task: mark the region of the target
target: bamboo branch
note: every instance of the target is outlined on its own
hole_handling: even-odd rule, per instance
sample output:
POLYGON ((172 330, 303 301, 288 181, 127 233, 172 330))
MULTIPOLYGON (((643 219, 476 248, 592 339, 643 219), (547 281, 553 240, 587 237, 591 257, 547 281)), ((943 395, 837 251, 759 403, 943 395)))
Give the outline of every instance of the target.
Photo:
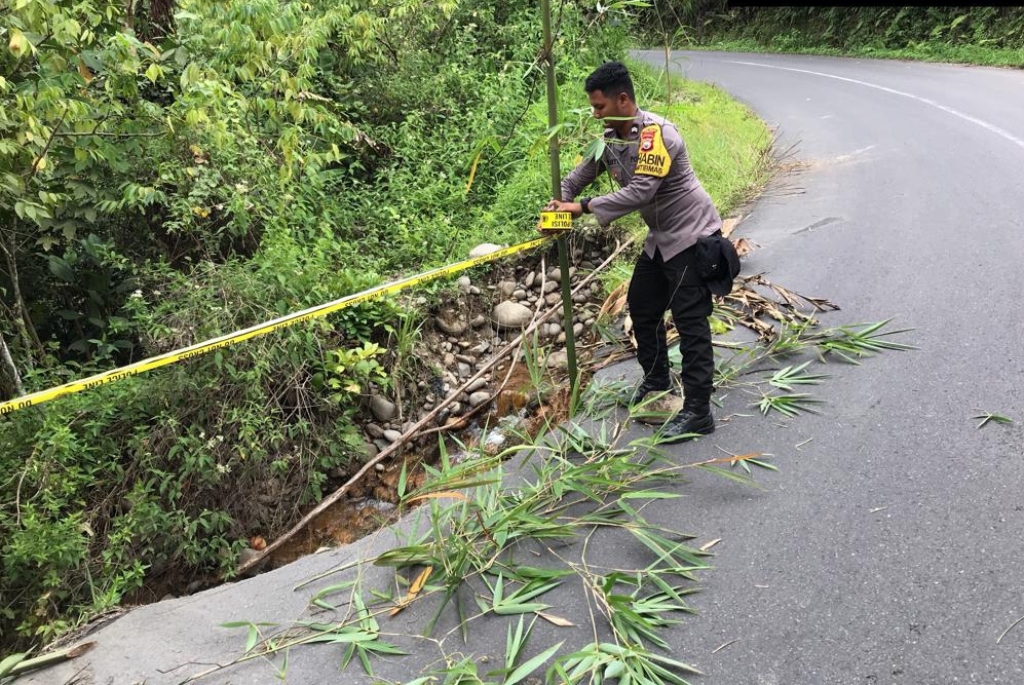
POLYGON ((0 250, 3 254, 8 266, 8 277, 12 285, 14 301, 12 321, 22 338, 26 348, 26 362, 30 370, 34 367, 32 355, 32 349, 36 350, 42 355, 44 350, 32 323, 25 305, 13 246, 8 247, 3 236, 0 236, 0 250))
POLYGON ((29 659, 19 661, 13 665, 9 671, 0 675, 16 676, 34 669, 43 668, 68 660, 76 658, 86 653, 95 646, 96 642, 88 642, 77 646, 61 650, 29 659))
POLYGON ((3 399, 10 399, 24 394, 19 373, 11 355, 2 332, 0 330, 0 361, 2 361, 6 374, 11 382, 11 387, 3 390, 13 390, 10 396, 3 399))

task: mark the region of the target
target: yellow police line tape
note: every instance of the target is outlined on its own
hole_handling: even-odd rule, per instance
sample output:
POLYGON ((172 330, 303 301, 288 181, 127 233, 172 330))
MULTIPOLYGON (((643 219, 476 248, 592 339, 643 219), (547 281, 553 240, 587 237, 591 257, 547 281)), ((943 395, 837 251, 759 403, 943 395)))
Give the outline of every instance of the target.
POLYGON ((480 264, 499 259, 539 246, 548 241, 551 237, 542 237, 396 281, 385 284, 320 305, 274 319, 245 329, 150 358, 116 369, 17 398, 0 404, 0 416, 44 403, 63 396, 80 392, 183 360, 191 359, 215 350, 328 314, 448 275, 454 274, 480 264))

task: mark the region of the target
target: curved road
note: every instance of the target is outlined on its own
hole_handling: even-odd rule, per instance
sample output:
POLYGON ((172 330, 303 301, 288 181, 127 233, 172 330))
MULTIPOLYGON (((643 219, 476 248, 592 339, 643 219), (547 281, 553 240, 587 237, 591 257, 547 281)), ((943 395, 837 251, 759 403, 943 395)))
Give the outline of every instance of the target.
MULTIPOLYGON (((703 473, 682 491, 687 497, 644 510, 649 520, 677 527, 681 520, 704 540, 722 538, 692 604, 701 613, 670 632, 675 654, 708 674, 694 685, 1019 685, 1024 683, 1024 622, 1006 632, 1024 613, 1024 392, 1024 314, 1021 302, 1024 246, 1024 72, 897 62, 700 52, 674 54, 675 66, 687 76, 721 85, 777 128, 784 148, 792 143, 803 168, 783 181, 791 187, 764 195, 737 231, 763 245, 746 259, 746 272, 761 271, 799 293, 829 297, 844 309, 821 317, 827 326, 894 318, 918 351, 884 353, 855 367, 831 363, 832 378, 813 393, 826 401, 822 414, 783 421, 755 416, 723 422, 713 436, 674 449, 686 459, 758 451, 774 454, 782 472, 757 476, 766 487, 758 491, 703 473), (975 428, 981 411, 1010 415, 1016 423, 975 428)), ((308 613, 312 585, 296 591, 298 583, 354 557, 370 558, 394 545, 385 533, 241 582, 138 609, 92 634, 98 647, 82 659, 41 672, 25 682, 62 685, 83 669, 79 682, 167 684, 240 656, 245 635, 217 627, 226 620, 286 622, 308 613)), ((370 682, 355 666, 339 675, 340 650, 296 650, 289 662, 289 683, 370 682)), ((411 642, 412 656, 380 661, 377 676, 405 683, 439 658, 429 643, 411 642)), ((475 621, 469 645, 451 647, 501 664, 506 623, 475 621)), ((277 683, 272 667, 257 659, 202 679, 202 683, 277 683)), ((595 546, 602 563, 620 568, 643 568, 635 541, 619 536, 595 546)), ((543 599, 585 627, 589 610, 580 589, 567 584, 543 599)), ((563 639, 580 646, 589 631, 537 625, 530 654, 563 639)), ((388 631, 416 634, 430 611, 412 607, 388 622, 388 631)), ((750 411, 750 398, 731 392, 720 415, 750 411)), ((369 568, 365 581, 386 586, 388 570, 369 568)), ((637 365, 629 360, 611 373, 636 376, 637 365)), ((645 53, 657 65, 662 55, 645 53)))
MULTIPOLYGON (((696 52, 673 54, 674 67, 686 77, 714 83, 746 103, 776 130, 806 168, 786 181, 805 192, 764 196, 738 231, 764 246, 746 259, 745 271, 760 271, 800 293, 830 297, 843 311, 822 317, 827 325, 896 318, 892 326, 916 330, 900 338, 920 346, 918 351, 885 353, 854 368, 830 365, 831 380, 814 393, 828 401, 821 417, 801 417, 782 428, 761 423, 763 446, 750 422, 720 431, 723 444, 775 453, 783 472, 766 480, 770 491, 737 498, 734 488, 703 479, 688 491, 689 522, 704 535, 724 538, 695 603, 703 616, 690 624, 680 650, 709 674, 708 685, 750 685, 1024 683, 1024 622, 996 641, 1024 612, 1024 317, 1021 295, 1024 266, 1024 71, 854 59, 696 52), (1016 423, 978 428, 972 417, 984 411, 1009 415, 1016 423)), ((639 55, 663 66, 663 52, 639 55)))

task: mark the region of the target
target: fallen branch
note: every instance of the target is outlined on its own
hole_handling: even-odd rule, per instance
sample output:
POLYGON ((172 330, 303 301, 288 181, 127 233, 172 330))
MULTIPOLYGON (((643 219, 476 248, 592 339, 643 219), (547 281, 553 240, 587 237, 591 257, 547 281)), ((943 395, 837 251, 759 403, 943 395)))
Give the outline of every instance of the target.
MULTIPOLYGON (((269 544, 258 554, 236 568, 236 574, 240 575, 264 562, 269 555, 302 530, 312 521, 349 492, 351 488, 379 463, 392 456, 411 439, 417 436, 418 431, 427 425, 473 383, 493 368, 500 361, 523 342, 537 327, 562 309, 560 301, 542 315, 534 319, 530 326, 494 356, 458 388, 452 392, 433 409, 413 425, 394 442, 369 461, 345 483, 318 504, 288 531, 269 544)), ((580 281, 571 294, 576 294, 633 242, 632 238, 618 246, 609 257, 580 281)), ((479 406, 486 406, 486 402, 479 406)))
POLYGON ((43 668, 76 658, 87 652, 95 646, 95 642, 88 642, 80 645, 32 658, 24 658, 25 655, 14 655, 0 661, 0 678, 8 676, 17 676, 31 670, 43 668))

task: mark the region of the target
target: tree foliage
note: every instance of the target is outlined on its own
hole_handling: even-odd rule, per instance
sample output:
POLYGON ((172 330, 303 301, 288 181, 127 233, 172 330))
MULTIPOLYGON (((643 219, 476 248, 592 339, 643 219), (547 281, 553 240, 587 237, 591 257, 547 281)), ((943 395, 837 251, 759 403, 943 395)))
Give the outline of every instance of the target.
POLYGON ((654 4, 645 12, 641 25, 651 40, 663 40, 667 34, 678 41, 702 42, 735 39, 747 39, 774 49, 825 48, 844 50, 861 49, 898 49, 937 47, 973 47, 1020 51, 1024 46, 1024 10, 1018 7, 969 7, 929 6, 887 7, 736 7, 719 0, 668 0, 654 4))

